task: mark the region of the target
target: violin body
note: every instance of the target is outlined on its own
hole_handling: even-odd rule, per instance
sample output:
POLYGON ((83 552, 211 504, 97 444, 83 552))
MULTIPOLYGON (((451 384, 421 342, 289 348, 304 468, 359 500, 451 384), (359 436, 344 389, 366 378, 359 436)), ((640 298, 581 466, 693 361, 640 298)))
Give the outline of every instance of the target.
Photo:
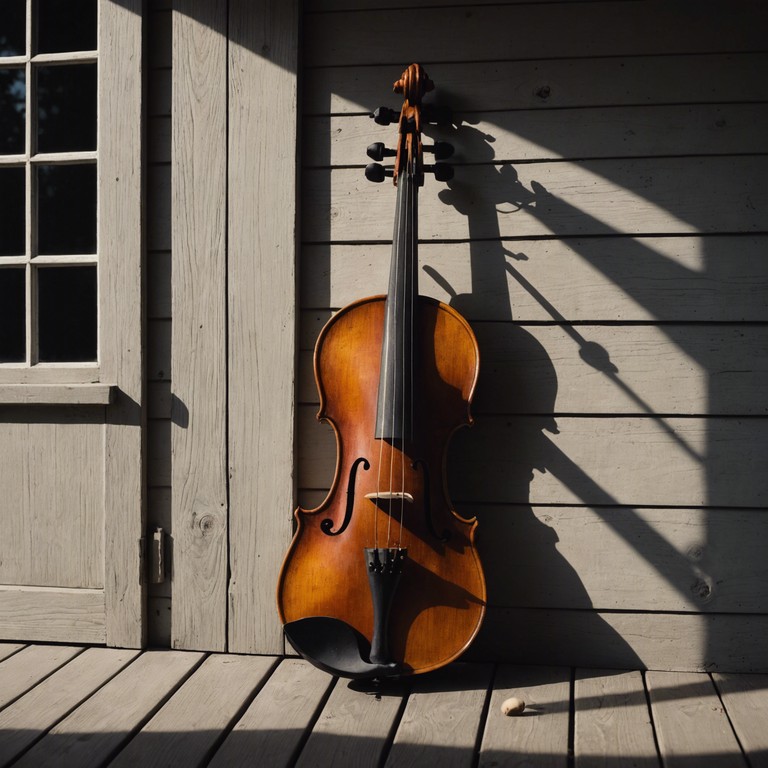
MULTIPOLYGON (((458 657, 474 639, 484 616, 486 591, 483 573, 474 544, 476 519, 463 519, 453 510, 448 496, 446 470, 449 439, 459 427, 471 425, 470 405, 479 370, 479 348, 468 322, 451 307, 418 294, 418 191, 428 170, 444 181, 453 175, 449 166, 423 164, 423 151, 433 151, 438 160, 454 150, 443 142, 423 148, 421 95, 434 87, 421 66, 412 64, 393 87, 406 98, 399 117, 399 142, 396 152, 378 143, 367 148, 370 157, 396 156, 394 169, 369 164, 365 176, 376 182, 390 175, 398 189, 388 294, 359 300, 339 311, 324 327, 315 346, 314 368, 320 399, 318 418, 331 424, 336 434, 337 463, 332 488, 319 508, 296 510, 296 531, 280 573, 277 592, 278 610, 287 639, 303 657, 334 675, 375 678, 416 674, 439 668, 458 657)), ((382 108, 374 114, 378 122, 390 122, 389 110, 382 108)))
POLYGON ((364 570, 363 548, 372 544, 371 521, 374 517, 380 540, 399 541, 408 541, 408 556, 390 608, 389 648, 400 674, 415 674, 439 667, 458 657, 469 645, 480 626, 485 610, 485 582, 473 541, 477 522, 457 516, 448 499, 444 469, 449 438, 458 427, 470 424, 469 405, 480 365, 476 339, 465 319, 445 304, 420 296, 418 302, 420 338, 420 385, 424 394, 415 415, 418 437, 401 451, 373 437, 384 322, 385 297, 369 297, 346 307, 331 319, 320 334, 315 350, 315 372, 321 399, 319 418, 332 424, 337 436, 337 467, 329 497, 315 510, 296 510, 297 529, 279 579, 279 613, 284 624, 308 616, 331 616, 346 622, 371 642, 374 622, 371 592, 364 570), (414 501, 408 501, 402 535, 393 502, 372 500, 380 475, 402 477, 414 501), (321 529, 322 520, 333 520, 335 531, 343 524, 347 502, 347 484, 354 461, 364 456, 370 464, 368 471, 358 466, 355 487, 356 502, 345 531, 332 537, 321 529))

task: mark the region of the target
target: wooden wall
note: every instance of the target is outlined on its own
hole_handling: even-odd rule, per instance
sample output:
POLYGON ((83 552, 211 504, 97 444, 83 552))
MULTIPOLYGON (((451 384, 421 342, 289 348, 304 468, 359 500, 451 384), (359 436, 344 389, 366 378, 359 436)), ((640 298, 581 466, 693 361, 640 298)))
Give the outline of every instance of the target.
POLYGON ((479 517, 478 535, 489 584, 490 614, 472 655, 527 662, 688 669, 767 670, 768 591, 766 450, 768 427, 767 191, 768 143, 768 65, 765 5, 745 0, 691 3, 648 1, 462 3, 315 0, 305 3, 304 32, 300 380, 297 406, 300 501, 307 506, 320 502, 331 482, 336 454, 331 430, 314 422, 317 403, 311 369, 313 339, 333 311, 358 297, 385 292, 394 201, 391 185, 366 183, 362 171, 369 142, 392 142, 395 129, 376 126, 367 114, 379 104, 399 107, 389 88, 407 64, 418 59, 439 87, 432 99, 455 109, 455 125, 426 132, 456 145, 456 179, 445 186, 429 178, 421 194, 421 292, 448 302, 468 316, 478 336, 482 362, 473 429, 457 434, 450 455, 450 486, 459 512, 479 517))

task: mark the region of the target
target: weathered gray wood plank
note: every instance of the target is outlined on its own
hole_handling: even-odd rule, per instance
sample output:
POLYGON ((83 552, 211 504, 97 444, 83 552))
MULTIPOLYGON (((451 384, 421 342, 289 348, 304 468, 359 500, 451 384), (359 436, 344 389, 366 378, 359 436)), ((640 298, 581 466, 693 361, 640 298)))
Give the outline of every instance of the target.
POLYGON ((103 589, 74 589, 13 586, 0 586, 0 636, 11 638, 22 637, 32 642, 86 642, 102 644, 106 638, 105 596, 103 589))
POLYGON ((121 649, 89 648, 52 674, 0 713, 0 765, 6 765, 27 749, 48 730, 138 655, 138 651, 121 649))
POLYGON ((0 663, 0 709, 16 699, 40 681, 78 655, 83 650, 77 647, 63 646, 32 645, 27 647, 0 663))
POLYGON ((686 767, 696 763, 705 764, 710 768, 733 768, 746 765, 739 745, 709 676, 695 673, 648 671, 646 678, 659 748, 665 768, 686 767))
POLYGON ((297 166, 297 132, 298 3, 293 0, 241 0, 230 3, 229 88, 228 286, 229 478, 230 520, 229 649, 236 652, 283 653, 283 633, 274 606, 274 586, 292 533, 290 517, 294 504, 294 404, 296 314, 297 166))
POLYGON ((0 645, 0 662, 23 649, 26 645, 19 643, 10 643, 2 642, 0 645))
POLYGON ((101 765, 119 749, 143 723, 147 721, 159 706, 202 659, 203 655, 198 653, 167 651, 147 651, 54 727, 14 764, 22 768, 84 768, 101 765))
POLYGON ((251 766, 256 754, 264 765, 277 768, 294 764, 298 749, 308 730, 314 722, 318 709, 335 679, 317 669, 307 662, 299 659, 285 659, 280 664, 239 721, 234 727, 210 763, 211 768, 236 768, 240 766, 251 766))
POLYGON ((259 656, 213 655, 208 658, 148 723, 142 729, 110 765, 127 768, 134 766, 191 768, 207 764, 207 759, 223 731, 245 704, 252 692, 263 682, 277 662, 274 658, 259 656))
POLYGON ((322 766, 343 766, 351 768, 376 767, 380 765, 382 756, 390 744, 390 739, 397 722, 408 688, 407 683, 389 687, 385 685, 380 695, 373 689, 365 691, 346 680, 339 680, 319 716, 297 762, 297 768, 318 768, 322 766))
POLYGON ((146 638, 145 587, 138 544, 144 533, 144 495, 143 455, 145 412, 142 402, 144 377, 143 279, 144 148, 143 111, 143 21, 141 0, 125 0, 119 3, 99 3, 99 101, 98 169, 99 267, 99 352, 101 381, 117 387, 115 400, 106 408, 106 423, 101 435, 103 478, 99 486, 104 525, 94 525, 91 537, 104 546, 98 564, 105 563, 103 584, 106 613, 106 644, 124 647, 142 647, 146 638))
MULTIPOLYGON (((437 100, 450 106, 460 120, 469 112, 489 110, 551 109, 581 107, 646 105, 765 101, 768 97, 768 84, 762 74, 768 61, 768 54, 759 52, 691 55, 686 56, 666 55, 647 57, 618 56, 609 58, 583 56, 580 50, 578 58, 532 59, 525 61, 453 62, 421 60, 436 85, 435 96, 427 95, 425 102, 437 100)), ((388 92, 387 84, 400 75, 405 63, 365 67, 325 67, 307 70, 304 94, 305 115, 369 113, 381 104, 399 108, 398 97, 388 92)), ((156 87, 158 99, 164 90, 156 87)))
POLYGON ((407 7, 394 14, 388 10, 319 14, 312 17, 313 34, 307 38, 305 53, 307 66, 379 64, 389 61, 402 69, 413 55, 412 40, 401 33, 403 29, 428 29, 430 33, 419 38, 419 55, 423 63, 434 61, 480 61, 579 56, 588 51, 591 56, 599 56, 726 52, 761 49, 766 21, 765 10, 762 6, 742 0, 728 4, 727 13, 722 3, 698 4, 694 10, 685 4, 657 2, 644 3, 568 4, 553 6, 547 4, 444 8, 407 7), (446 45, 446 41, 453 39, 461 29, 461 45, 446 45))
MULTIPOLYGON (((420 195, 420 236, 423 240, 547 236, 623 235, 758 232, 766 228, 762 213, 768 206, 768 192, 762 182, 768 172, 768 156, 731 157, 612 159, 508 165, 462 166, 448 189, 436 183, 427 184, 420 195), (729 206, 722 206, 723 197, 729 200, 729 206)), ((330 170, 306 170, 303 183, 304 241, 309 242, 391 241, 392 219, 387 213, 394 205, 392 185, 368 183, 359 167, 330 170)))
POLYGON ((503 661, 512 657, 524 664, 550 665, 555 664, 598 668, 608 666, 617 669, 637 669, 644 668, 699 671, 725 669, 741 672, 768 672, 764 638, 768 632, 768 618, 764 615, 650 614, 646 612, 579 611, 547 609, 519 609, 490 605, 478 636, 466 655, 468 659, 503 661))
MULTIPOLYGON (((641 326, 524 326, 482 322, 473 323, 482 361, 481 374, 472 408, 475 417, 495 413, 535 414, 545 412, 572 414, 768 415, 768 327, 704 325, 675 327, 641 326)), ((319 402, 314 376, 312 351, 304 351, 300 356, 299 402, 313 405, 319 402)))
MULTIPOLYGON (((768 293, 768 264, 764 258, 768 237, 760 235, 735 237, 720 236, 656 237, 537 240, 420 244, 420 292, 456 306, 470 321, 652 321, 765 321, 768 317, 765 298, 768 293)), ((304 245, 302 249, 302 305, 306 310, 338 308, 364 296, 386 293, 391 245, 304 245)), ((302 349, 312 349, 321 326, 306 314, 302 319, 302 349)))
POLYGON ((577 670, 575 681, 575 706, 574 747, 576 768, 625 766, 629 768, 659 768, 659 760, 654 740, 653 729, 648 708, 642 674, 636 671, 628 672, 589 670, 577 670))
POLYGON ((416 679, 385 765, 390 768, 412 766, 439 765, 443 768, 455 768, 472 765, 478 734, 483 725, 481 719, 492 672, 491 665, 455 664, 430 675, 416 679))
POLYGON ((226 3, 183 0, 173 6, 173 201, 172 380, 175 394, 172 425, 172 505, 174 540, 172 647, 223 651, 226 647, 227 535, 226 403, 226 128, 227 124, 226 63, 226 3))
POLYGON ((728 509, 657 509, 503 506, 473 504, 459 507, 461 513, 473 512, 478 518, 478 547, 486 574, 489 599, 494 604, 532 608, 702 612, 711 613, 768 613, 768 564, 764 555, 764 543, 768 534, 768 513, 728 509))
MULTIPOLYGON (((472 428, 459 431, 453 438, 448 467, 452 497, 457 504, 505 503, 510 504, 573 504, 600 505, 762 507, 768 500, 768 491, 763 484, 767 425, 763 420, 728 417, 713 419, 700 418, 584 417, 488 416, 478 420, 472 428)), ((299 407, 299 486, 308 489, 329 489, 335 468, 336 449, 331 427, 316 422, 314 406, 299 407)))
POLYGON ((747 754, 751 768, 765 768, 768 764, 768 732, 765 727, 768 722, 768 675, 740 675, 724 673, 715 673, 713 677, 732 725, 742 747, 747 754))
MULTIPOLYGON (((425 129, 428 146, 434 140, 447 141, 454 146, 455 153, 449 162, 455 166, 468 162, 486 161, 506 162, 562 159, 702 155, 725 153, 764 153, 768 147, 768 106, 761 104, 721 104, 717 105, 685 105, 617 107, 473 113, 470 122, 448 127, 432 126, 425 129)), ((367 163, 365 149, 372 140, 386 134, 366 115, 351 116, 307 117, 304 123, 304 167, 320 167, 367 163)))
POLYGON ((521 768, 534 765, 538 768, 565 768, 568 763, 568 744, 570 685, 570 670, 566 668, 527 667, 504 665, 497 669, 479 756, 479 768, 490 768, 501 765, 521 768), (505 716, 500 710, 502 702, 513 696, 523 700, 527 706, 522 716, 505 716))

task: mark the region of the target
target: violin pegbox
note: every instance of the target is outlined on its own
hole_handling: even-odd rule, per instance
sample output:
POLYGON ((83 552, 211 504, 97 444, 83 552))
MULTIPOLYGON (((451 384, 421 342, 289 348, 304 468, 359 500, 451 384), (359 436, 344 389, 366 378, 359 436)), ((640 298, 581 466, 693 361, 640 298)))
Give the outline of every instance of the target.
POLYGON ((438 181, 450 181, 454 175, 453 167, 442 162, 426 165, 423 161, 423 152, 431 152, 438 162, 453 155, 453 147, 449 143, 438 141, 429 147, 422 144, 422 123, 451 124, 452 114, 449 108, 422 104, 423 96, 434 89, 434 84, 421 65, 415 63, 410 65, 393 85, 393 91, 404 96, 403 106, 399 112, 384 106, 378 108, 370 115, 376 123, 384 126, 398 122, 398 144, 396 149, 386 148, 382 142, 376 142, 368 146, 367 153, 372 160, 380 161, 387 157, 395 157, 395 164, 390 167, 383 166, 378 162, 368 164, 364 170, 367 180, 379 183, 390 176, 396 186, 399 173, 409 171, 418 185, 423 185, 425 171, 433 173, 438 181))

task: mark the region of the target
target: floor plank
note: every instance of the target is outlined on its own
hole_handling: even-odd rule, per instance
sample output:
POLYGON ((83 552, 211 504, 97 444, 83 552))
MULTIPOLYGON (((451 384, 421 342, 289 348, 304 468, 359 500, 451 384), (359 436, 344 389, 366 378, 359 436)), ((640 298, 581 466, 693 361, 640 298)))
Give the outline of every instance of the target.
POLYGON ((665 768, 737 768, 746 766, 742 753, 711 679, 706 674, 679 672, 647 672, 646 679, 660 752, 665 768))
POLYGON ((610 671, 580 670, 576 672, 574 697, 575 703, 574 741, 575 768, 610 768, 624 766, 628 768, 659 768, 659 760, 655 743, 642 674, 638 671, 626 672, 610 671))
POLYGON ((282 661, 214 756, 209 768, 235 768, 254 765, 254 755, 258 755, 260 764, 274 768, 291 765, 299 748, 315 719, 318 710, 335 679, 301 659, 287 659, 282 661))
POLYGON ((397 723, 408 687, 406 682, 384 686, 378 696, 372 689, 366 691, 346 680, 340 680, 336 685, 328 701, 323 709, 301 754, 296 768, 320 768, 324 766, 344 766, 348 768, 378 767, 384 752, 389 746, 393 729, 397 723))
POLYGON ((536 766, 536 768, 566 768, 568 761, 568 743, 570 688, 570 669, 562 667, 551 668, 505 665, 497 669, 480 751, 479 768, 490 768, 501 765, 511 767, 536 766), (523 700, 527 706, 522 716, 515 717, 502 715, 501 703, 513 696, 523 700))
POLYGON ((768 675, 756 675, 715 673, 713 677, 733 727, 741 743, 742 747, 748 755, 751 768, 768 768, 768 702, 768 675))
POLYGON ((137 650, 90 648, 81 653, 14 702, 0 713, 0 766, 5 766, 27 749, 47 731, 139 654, 137 650))
POLYGON ((24 644, 12 643, 0 643, 0 662, 7 658, 16 653, 25 647, 24 644))
POLYGON ((124 744, 203 658, 204 654, 173 651, 147 651, 52 729, 15 764, 15 768, 89 768, 101 765, 124 744))
POLYGON ((139 765, 143 768, 193 768, 204 765, 225 729, 276 665, 276 660, 270 657, 217 654, 209 657, 133 739, 110 766, 114 768, 132 768, 139 765))
POLYGON ((39 645, 31 645, 8 658, 0 664, 0 710, 57 669, 82 652, 82 648, 67 646, 39 645))
POLYGON ((406 768, 410 766, 438 765, 442 768, 461 768, 472 765, 492 670, 491 665, 471 664, 456 664, 416 679, 386 763, 387 768, 406 768))

